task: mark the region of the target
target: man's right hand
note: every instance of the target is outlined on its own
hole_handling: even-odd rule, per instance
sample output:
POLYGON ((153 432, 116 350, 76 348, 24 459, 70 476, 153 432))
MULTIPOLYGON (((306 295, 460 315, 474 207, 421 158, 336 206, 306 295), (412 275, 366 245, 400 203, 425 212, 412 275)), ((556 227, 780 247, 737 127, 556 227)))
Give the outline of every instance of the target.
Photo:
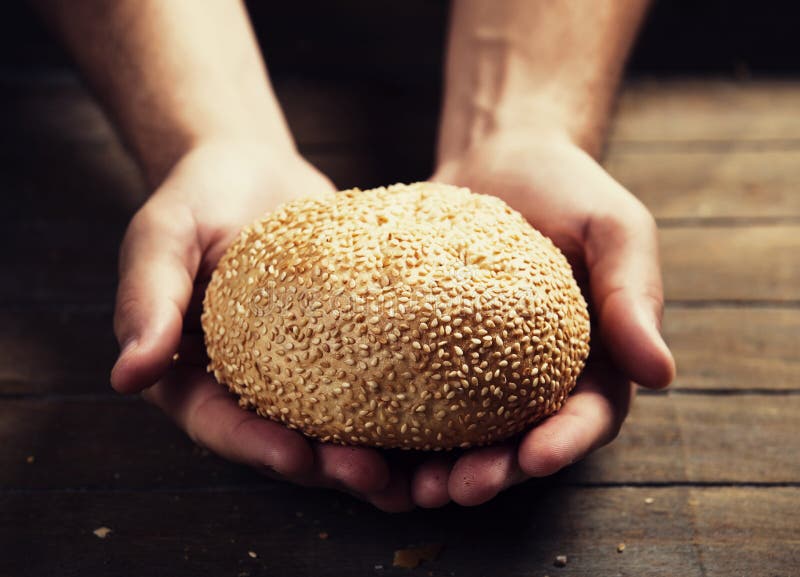
POLYGON ((309 441, 299 433, 239 407, 234 397, 205 370, 207 361, 199 319, 205 287, 217 262, 242 228, 289 199, 310 194, 331 194, 334 189, 329 180, 294 152, 277 152, 268 146, 254 143, 214 142, 194 148, 175 165, 159 188, 133 218, 123 241, 120 258, 120 275, 115 314, 115 330, 122 352, 112 372, 112 385, 119 393, 141 393, 173 419, 198 444, 227 459, 252 466, 259 471, 302 484, 338 488, 362 497, 387 510, 406 509, 410 504, 405 486, 390 483, 390 470, 382 454, 372 449, 339 446, 309 441))

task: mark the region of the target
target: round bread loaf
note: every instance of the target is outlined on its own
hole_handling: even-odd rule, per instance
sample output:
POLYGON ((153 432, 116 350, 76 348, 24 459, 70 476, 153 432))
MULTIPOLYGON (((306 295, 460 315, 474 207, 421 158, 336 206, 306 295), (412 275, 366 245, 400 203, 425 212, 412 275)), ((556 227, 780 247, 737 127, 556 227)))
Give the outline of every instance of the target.
POLYGON ((324 442, 428 450, 484 445, 512 436, 558 410, 573 387, 589 353, 589 320, 586 304, 563 254, 502 200, 444 184, 420 183, 362 191, 357 189, 289 202, 242 232, 220 261, 206 292, 202 320, 211 372, 239 396, 241 405, 324 442))

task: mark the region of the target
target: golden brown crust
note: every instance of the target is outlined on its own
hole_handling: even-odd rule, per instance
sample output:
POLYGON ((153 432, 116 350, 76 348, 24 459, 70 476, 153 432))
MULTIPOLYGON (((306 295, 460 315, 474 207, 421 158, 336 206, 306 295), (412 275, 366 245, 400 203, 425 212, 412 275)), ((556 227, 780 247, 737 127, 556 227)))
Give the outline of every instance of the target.
POLYGON ((586 305, 562 252, 501 200, 444 184, 420 183, 363 191, 354 189, 328 196, 290 202, 244 230, 219 263, 206 293, 202 321, 213 374, 239 396, 240 404, 325 442, 419 449, 445 449, 486 444, 511 436, 559 409, 573 387, 588 354, 589 320, 586 305))

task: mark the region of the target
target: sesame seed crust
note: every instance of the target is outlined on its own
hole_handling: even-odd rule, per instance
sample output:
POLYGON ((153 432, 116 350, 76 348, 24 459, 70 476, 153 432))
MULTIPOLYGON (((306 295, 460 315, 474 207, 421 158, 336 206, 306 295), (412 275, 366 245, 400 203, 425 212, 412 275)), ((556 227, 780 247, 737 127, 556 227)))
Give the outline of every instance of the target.
POLYGON ((241 405, 324 442, 394 448, 437 450, 490 444, 518 433, 558 410, 575 384, 589 351, 589 318, 586 305, 563 253, 500 199, 444 184, 419 183, 366 190, 353 189, 330 195, 291 201, 244 230, 220 261, 207 289, 202 320, 211 373, 239 396, 241 405))

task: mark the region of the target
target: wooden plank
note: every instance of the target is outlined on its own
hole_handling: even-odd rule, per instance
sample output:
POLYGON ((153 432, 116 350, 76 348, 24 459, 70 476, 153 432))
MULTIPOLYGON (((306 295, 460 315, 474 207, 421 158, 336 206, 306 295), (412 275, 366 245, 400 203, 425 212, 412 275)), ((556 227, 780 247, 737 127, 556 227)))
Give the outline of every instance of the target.
POLYGON ((439 558, 404 575, 502 576, 554 575, 553 557, 566 554, 568 575, 652 575, 792 577, 800 560, 800 536, 794 512, 800 488, 554 488, 535 484, 516 489, 477 509, 452 508, 389 517, 343 495, 270 484, 260 491, 239 493, 76 493, 0 494, 0 540, 13 554, 0 556, 0 573, 10 575, 39 574, 166 575, 243 575, 322 576, 396 574, 391 565, 394 550, 414 545, 437 543, 444 545, 439 558), (113 530, 105 539, 96 538, 91 531, 105 525, 113 530), (624 553, 617 553, 618 543, 625 543, 624 553))
MULTIPOLYGON (((689 308, 670 304, 666 309, 663 332, 676 358, 680 373, 674 387, 680 389, 759 390, 800 390, 800 310, 795 308, 734 306, 689 308)), ((110 299, 104 306, 85 308, 41 307, 0 310, 0 394, 90 394, 112 393, 108 387, 108 372, 116 358, 117 348, 112 332, 112 303, 110 299)))
POLYGON ((14 310, 0 310, 0 395, 25 395, 55 393, 60 394, 113 394, 108 382, 110 370, 116 359, 118 349, 112 328, 112 310, 110 301, 105 307, 80 309, 58 307, 42 308, 25 308, 14 310))
MULTIPOLYGON (((800 479, 800 445, 796 442, 800 430, 800 399, 797 395, 783 396, 724 396, 675 395, 672 399, 683 446, 687 480, 691 482, 724 483, 747 483, 756 482, 779 483, 797 483, 800 479)), ((647 416, 646 411, 641 409, 633 423, 634 428, 647 416)))
MULTIPOLYGON (((314 79, 305 81, 287 80, 276 85, 276 91, 296 141, 303 150, 324 148, 336 150, 355 148, 382 152, 383 164, 409 158, 430 163, 434 154, 439 108, 438 95, 433 89, 428 93, 418 90, 408 91, 399 98, 396 89, 376 84, 348 85, 314 79)), ((66 75, 60 77, 32 79, 26 81, 0 80, 0 118, 7 130, 0 139, 0 149, 33 151, 42 144, 49 147, 80 146, 119 146, 114 130, 95 101, 74 77, 66 75)))
POLYGON ((685 483, 690 480, 685 457, 685 438, 681 433, 676 403, 671 397, 665 396, 640 395, 636 400, 619 436, 610 444, 600 449, 582 461, 577 463, 560 474, 569 482, 589 484, 602 483, 685 483))
POLYGON ((113 129, 103 112, 75 75, 68 73, 10 78, 0 76, 0 115, 7 130, 0 136, 0 147, 7 150, 15 146, 28 149, 32 143, 51 142, 78 144, 106 144, 116 141, 113 129))
MULTIPOLYGON (((1 97, 0 117, 16 138, 0 143, 0 155, 5 159, 0 170, 0 189, 5 190, 5 216, 15 217, 9 207, 26 206, 31 214, 80 215, 86 208, 77 205, 84 199, 108 215, 119 214, 126 220, 145 195, 139 172, 121 147, 103 114, 81 86, 69 78, 14 85, 1 97)), ((279 86, 290 124, 294 127, 301 149, 343 188, 425 179, 430 173, 435 135, 436 102, 412 100, 413 106, 368 87, 347 87, 296 81, 279 86), (381 137, 388 132, 394 135, 391 140, 381 137)), ((788 217, 800 215, 800 204, 794 190, 800 158, 796 149, 743 150, 727 147, 708 151, 680 148, 661 151, 629 146, 634 133, 621 142, 612 140, 607 164, 612 173, 645 201, 659 218, 788 217)), ((686 108, 693 111, 704 92, 715 98, 730 98, 746 114, 762 119, 753 109, 769 95, 769 84, 737 85, 710 83, 699 86, 676 83, 657 87, 633 84, 626 93, 619 123, 644 130, 642 140, 648 142, 651 118, 663 120, 662 101, 668 100, 680 110, 680 90, 686 90, 686 108)), ((791 99, 800 86, 775 83, 776 99, 791 99)), ((692 123, 669 118, 665 121, 674 131, 692 123)), ((705 137, 717 138, 711 131, 705 137)))
POLYGON ((681 395, 667 396, 640 395, 618 439, 566 473, 568 478, 577 482, 602 483, 790 483, 800 481, 800 449, 795 440, 799 431, 797 417, 800 413, 800 396, 681 395))
POLYGON ((689 152, 679 150, 666 152, 613 148, 604 164, 611 174, 646 204, 658 220, 676 219, 731 218, 743 219, 764 218, 795 218, 800 216, 800 196, 797 192, 797 183, 800 178, 800 150, 775 150, 771 151, 733 150, 689 152))
MULTIPOLYGON (((800 295, 800 225, 756 226, 670 227, 660 230, 662 261, 666 298, 677 301, 799 301, 800 295)), ((35 221, 8 224, 0 232, 0 242, 20 249, 7 253, 6 268, 14 271, 0 287, 0 301, 43 302, 50 299, 78 302, 107 302, 113 294, 116 278, 116 256, 125 225, 93 221, 89 223, 35 221)))
POLYGON ((145 188, 138 168, 120 143, 112 127, 96 103, 72 77, 13 82, 0 82, 0 123, 5 127, 0 139, 0 220, 13 222, 19 219, 44 218, 116 221, 127 221, 145 197, 145 188))
MULTIPOLYGON (((616 120, 611 131, 611 140, 643 142, 731 142, 800 141, 800 120, 796 112, 800 105, 800 83, 792 80, 780 81, 762 81, 654 80, 630 84, 621 94, 616 120)), ((787 143, 796 147, 797 143, 787 143)))
POLYGON ((5 306, 25 304, 60 303, 88 303, 93 305, 113 302, 117 277, 117 255, 125 227, 124 223, 109 223, 99 219, 79 221, 54 221, 46 220, 24 220, 6 224, 0 228, 0 245, 16 248, 7 252, 4 261, 3 281, 0 285, 0 300, 5 306))
MULTIPOLYGON (((658 80, 629 82, 621 93, 617 115, 610 134, 610 142, 669 143, 684 142, 717 144, 726 142, 775 143, 796 148, 800 139, 800 121, 795 113, 800 106, 800 82, 789 80, 747 81, 658 80)), ((396 139, 402 142, 412 139, 430 141, 435 134, 438 111, 438 95, 432 90, 409 90, 398 96, 395 88, 366 83, 345 85, 320 79, 300 80, 295 78, 280 80, 275 89, 300 145, 331 145, 358 144, 365 146, 396 139)), ((62 76, 22 80, 3 79, 0 109, 15 112, 4 114, 23 142, 54 138, 76 142, 106 142, 113 134, 104 116, 73 76, 62 76)))
MULTIPOLYGON (((657 219, 663 222, 678 220, 702 221, 709 219, 736 219, 745 224, 763 219, 785 220, 800 217, 800 196, 796 192, 796 183, 800 176, 800 151, 755 152, 751 151, 709 152, 648 152, 621 150, 610 155, 605 163, 611 174, 646 204, 657 219)), ((348 151, 315 151, 311 149, 308 159, 332 179, 340 188, 380 186, 390 182, 421 180, 429 176, 421 159, 415 159, 407 155, 399 158, 396 164, 388 165, 376 152, 348 151)))
POLYGON ((147 197, 138 169, 115 141, 109 141, 107 146, 73 146, 44 142, 33 151, 0 149, 0 221, 4 224, 24 220, 102 221, 125 224, 147 197))
POLYGON ((0 491, 11 489, 54 489, 58 488, 119 490, 142 489, 154 490, 163 487, 204 487, 262 483, 262 477, 245 468, 228 463, 198 448, 158 410, 137 399, 108 398, 91 401, 82 400, 0 400, 0 437, 4 443, 0 455, 3 471, 0 475, 0 491))
MULTIPOLYGON (((730 153, 653 153, 623 152, 611 155, 606 163, 611 173, 641 199, 659 220, 723 218, 750 219, 768 218, 781 219, 800 217, 800 195, 795 194, 794 184, 799 177, 800 151, 781 151, 768 153, 735 151, 730 153)), ((87 206, 92 205, 92 215, 102 214, 104 220, 127 221, 146 196, 138 171, 127 156, 113 148, 99 147, 62 147, 51 144, 30 154, 3 154, 0 166, 0 190, 4 191, 2 220, 48 216, 54 218, 86 219, 87 206)), ((332 178, 339 188, 379 186, 390 182, 421 180, 429 175, 429 159, 413 154, 400 155, 389 165, 384 155, 358 151, 344 152, 338 151, 312 152, 308 155, 310 161, 332 178)))
POLYGON ((771 488, 767 490, 744 490, 739 488, 724 487, 712 489, 691 489, 689 503, 693 516, 700 557, 708 577, 751 576, 777 576, 788 577, 797 575, 800 564, 800 524, 797 519, 797 507, 800 500, 800 488, 771 488))
MULTIPOLYGON (((720 143, 778 143, 782 146, 797 148, 800 144, 800 121, 795 113, 800 106, 800 84, 796 80, 752 82, 661 80, 628 83, 621 94, 617 114, 609 136, 612 143, 682 143, 707 144, 707 148, 717 148, 720 143)), ((410 128, 428 133, 435 126, 436 104, 424 95, 406 93, 399 99, 395 93, 383 94, 366 86, 320 86, 310 89, 308 82, 291 81, 277 85, 276 90, 298 141, 304 144, 314 144, 382 142, 387 134, 407 135, 410 128)))
MULTIPOLYGON (((20 495, 0 494, 0 540, 14 554, 0 557, 0 574, 51 574, 58 567, 58 574, 146 575, 213 575, 350 576, 387 574, 527 577, 531 575, 554 575, 554 557, 565 554, 569 561, 564 571, 576 576, 617 575, 661 576, 667 574, 702 576, 699 553, 693 539, 687 488, 641 489, 637 488, 559 489, 536 484, 519 488, 478 509, 449 508, 445 511, 422 511, 390 517, 346 496, 271 484, 261 491, 238 493, 44 493, 20 495), (412 571, 391 568, 394 550, 422 544, 443 544, 439 558, 412 571), (114 531, 101 541, 91 531, 103 525, 114 531), (619 542, 627 544, 623 554, 616 552, 619 542)), ((785 535, 773 533, 778 545, 785 544, 785 535)))
MULTIPOLYGON (((0 489, 62 489, 151 490, 161 487, 213 487, 221 485, 260 483, 258 475, 197 450, 162 414, 140 402, 98 398, 91 402, 56 398, 51 400, 0 400, 0 438, 4 439, 0 459, 0 489), (35 457, 33 464, 27 462, 29 455, 35 457)), ((712 396, 684 395, 664 396, 642 395, 618 440, 562 475, 566 481, 583 484, 630 483, 783 483, 800 481, 800 448, 797 443, 800 396, 712 396)))
POLYGON ((676 358, 679 373, 675 386, 682 389, 800 389, 800 309, 765 307, 732 307, 686 308, 678 306, 667 306, 663 326, 665 338, 676 358))
POLYGON ((769 226, 678 228, 664 228, 660 232, 662 264, 666 299, 670 300, 689 301, 716 300, 753 300, 800 301, 800 225, 769 226))

